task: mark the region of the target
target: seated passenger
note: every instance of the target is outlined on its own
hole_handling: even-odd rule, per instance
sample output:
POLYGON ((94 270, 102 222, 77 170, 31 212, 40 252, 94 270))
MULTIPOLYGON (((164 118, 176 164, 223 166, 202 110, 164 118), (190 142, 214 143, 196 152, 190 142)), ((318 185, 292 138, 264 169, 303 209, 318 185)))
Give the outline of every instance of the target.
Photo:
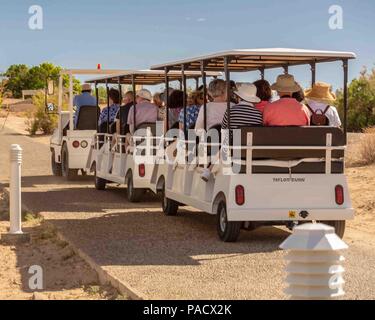
POLYGON ((108 93, 109 97, 109 107, 105 107, 101 112, 99 118, 99 128, 103 124, 108 122, 110 126, 115 121, 116 115, 119 109, 120 98, 119 91, 115 89, 111 88, 108 93))
POLYGON ((325 125, 328 125, 334 127, 341 127, 341 121, 337 109, 331 105, 336 99, 335 94, 331 91, 331 87, 329 84, 322 82, 318 82, 313 85, 312 89, 307 90, 305 94, 306 99, 307 103, 306 105, 309 109, 312 115, 311 120, 311 125, 316 125, 313 115, 314 114, 322 115, 326 117, 325 121, 325 125))
POLYGON ((310 113, 306 106, 305 106, 292 97, 293 93, 298 92, 300 88, 295 81, 293 76, 288 74, 278 75, 277 82, 270 87, 278 92, 280 99, 265 106, 263 113, 263 124, 267 126, 305 126, 310 124, 310 113))
POLYGON ((271 86, 270 85, 268 81, 264 80, 259 80, 254 82, 255 87, 256 85, 257 91, 257 96, 261 101, 255 105, 256 108, 263 113, 264 107, 271 102, 272 94, 271 86))
POLYGON ((195 129, 209 129, 216 125, 221 124, 225 113, 227 108, 227 101, 226 82, 220 79, 216 79, 211 81, 208 88, 208 95, 211 97, 212 101, 208 102, 206 106, 206 120, 207 128, 204 128, 204 108, 200 108, 195 127, 195 129))
POLYGON ((168 114, 168 125, 169 129, 178 126, 179 116, 182 109, 183 111, 183 91, 179 90, 173 90, 169 97, 168 114))
POLYGON ((123 105, 121 105, 118 112, 116 116, 116 132, 117 134, 126 135, 129 131, 129 127, 127 122, 129 111, 131 107, 133 104, 133 91, 127 91, 124 96, 123 99, 123 105), (120 126, 120 115, 121 117, 121 129, 120 126))
MULTIPOLYGON (((252 126, 262 125, 263 123, 262 113, 253 105, 262 101, 256 96, 257 90, 255 84, 247 84, 245 83, 240 85, 238 89, 234 93, 239 99, 239 103, 230 107, 230 129, 235 129, 243 127, 252 126)), ((222 123, 222 129, 228 129, 228 113, 226 110, 222 123)))
MULTIPOLYGON (((203 99, 203 92, 199 91, 195 91, 190 94, 189 93, 186 111, 186 118, 187 128, 189 129, 195 126, 199 111, 204 102, 203 99)), ((179 127, 182 131, 184 128, 184 111, 183 108, 180 112, 179 117, 179 127)))
POLYGON ((293 93, 292 97, 295 98, 298 102, 303 103, 305 99, 305 96, 303 88, 302 88, 298 82, 295 83, 299 86, 299 91, 294 93, 293 93))
POLYGON ((238 96, 233 92, 237 91, 237 86, 235 81, 231 80, 230 79, 231 95, 230 99, 231 103, 236 104, 239 102, 238 96))
POLYGON ((158 108, 158 119, 159 121, 163 121, 165 117, 165 106, 162 99, 161 94, 162 93, 157 92, 153 95, 153 99, 152 101, 158 108))
POLYGON ((158 113, 158 109, 155 104, 151 103, 152 97, 151 92, 146 89, 142 89, 136 92, 136 98, 136 125, 134 122, 134 111, 133 113, 134 106, 131 107, 129 111, 127 123, 128 123, 130 133, 133 134, 137 126, 143 123, 154 123, 157 121, 158 113))
POLYGON ((92 106, 96 107, 97 103, 96 98, 91 95, 91 85, 87 83, 86 83, 82 85, 81 90, 81 94, 79 95, 75 95, 73 100, 73 104, 76 108, 74 115, 74 126, 76 129, 79 114, 81 106, 92 106))

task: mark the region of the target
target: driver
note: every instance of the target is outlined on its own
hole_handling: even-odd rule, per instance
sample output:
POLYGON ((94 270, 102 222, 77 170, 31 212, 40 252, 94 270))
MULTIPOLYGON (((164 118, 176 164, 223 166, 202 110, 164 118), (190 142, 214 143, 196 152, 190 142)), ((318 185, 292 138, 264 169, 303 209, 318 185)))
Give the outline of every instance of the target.
POLYGON ((91 106, 96 107, 97 103, 96 98, 91 95, 91 85, 87 83, 86 83, 81 86, 81 94, 77 95, 74 96, 73 102, 73 106, 76 106, 76 110, 74 116, 74 126, 76 129, 78 118, 79 113, 82 106, 91 106))

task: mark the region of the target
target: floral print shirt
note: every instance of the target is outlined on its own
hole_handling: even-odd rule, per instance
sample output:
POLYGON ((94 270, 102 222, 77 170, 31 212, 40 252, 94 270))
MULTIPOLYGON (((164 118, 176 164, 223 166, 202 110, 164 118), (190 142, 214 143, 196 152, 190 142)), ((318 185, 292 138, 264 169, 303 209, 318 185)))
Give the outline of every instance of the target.
MULTIPOLYGON (((113 123, 116 117, 116 115, 119 109, 119 105, 115 104, 112 104, 109 108, 109 123, 113 123)), ((103 123, 107 122, 108 120, 108 107, 105 107, 101 112, 99 118, 99 123, 98 121, 99 126, 103 123)))
MULTIPOLYGON (((187 128, 189 128, 193 125, 195 125, 196 121, 197 120, 200 108, 200 106, 194 105, 186 108, 186 118, 187 128)), ((183 108, 180 112, 179 117, 179 122, 183 124, 184 124, 184 111, 183 108)))

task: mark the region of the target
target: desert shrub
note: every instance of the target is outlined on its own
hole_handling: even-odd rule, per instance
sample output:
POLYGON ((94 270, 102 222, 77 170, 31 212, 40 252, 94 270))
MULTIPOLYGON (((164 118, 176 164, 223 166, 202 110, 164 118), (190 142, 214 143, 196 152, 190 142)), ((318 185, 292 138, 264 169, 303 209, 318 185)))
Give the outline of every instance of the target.
MULTIPOLYGON (((44 94, 40 93, 33 97, 33 103, 36 107, 36 111, 32 114, 29 114, 28 118, 26 121, 26 129, 30 135, 34 135, 40 130, 44 134, 51 134, 57 125, 58 118, 56 114, 48 113, 45 107, 45 100, 44 94)), ((48 100, 56 105, 57 97, 52 97, 48 100)))
POLYGON ((361 161, 363 165, 367 165, 374 164, 375 162, 375 127, 364 129, 365 135, 361 143, 359 151, 361 159, 361 161))

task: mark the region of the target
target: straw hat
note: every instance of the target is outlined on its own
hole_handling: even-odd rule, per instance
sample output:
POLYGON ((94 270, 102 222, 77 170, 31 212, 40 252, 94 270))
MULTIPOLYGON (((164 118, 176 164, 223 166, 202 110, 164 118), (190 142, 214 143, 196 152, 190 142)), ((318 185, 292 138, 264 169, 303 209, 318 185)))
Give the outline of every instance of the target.
POLYGON ((144 99, 150 101, 152 101, 152 95, 150 91, 146 89, 141 89, 136 92, 136 96, 144 99))
POLYGON ((287 74, 282 74, 277 77, 277 81, 271 87, 271 89, 280 92, 292 93, 300 91, 300 87, 299 86, 295 81, 293 75, 287 74))
POLYGON ((305 91, 305 98, 319 102, 326 103, 328 104, 334 102, 336 99, 336 95, 332 92, 332 88, 329 84, 322 82, 318 82, 314 84, 312 88, 305 91))
POLYGON ((243 100, 249 102, 254 103, 258 103, 262 100, 256 96, 257 90, 256 86, 253 84, 246 83, 242 83, 237 86, 237 90, 234 91, 234 95, 235 94, 243 100))
POLYGON ((92 89, 90 84, 88 83, 84 83, 83 85, 82 83, 81 90, 84 91, 91 91, 91 89, 92 89))

